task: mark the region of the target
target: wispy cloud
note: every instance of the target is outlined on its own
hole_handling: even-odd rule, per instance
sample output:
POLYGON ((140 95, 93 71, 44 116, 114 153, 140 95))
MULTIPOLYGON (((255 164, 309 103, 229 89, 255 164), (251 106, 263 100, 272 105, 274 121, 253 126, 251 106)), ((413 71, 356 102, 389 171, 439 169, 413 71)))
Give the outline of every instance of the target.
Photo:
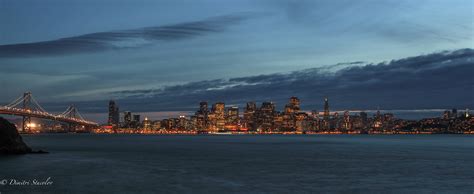
POLYGON ((231 15, 219 16, 197 21, 168 25, 148 27, 135 29, 100 32, 65 38, 47 41, 28 43, 0 45, 0 58, 19 57, 44 56, 49 56, 69 54, 93 52, 117 49, 140 47, 154 43, 157 41, 174 41, 188 39, 213 33, 223 32, 228 27, 250 18, 252 14, 248 13, 240 13, 231 15))

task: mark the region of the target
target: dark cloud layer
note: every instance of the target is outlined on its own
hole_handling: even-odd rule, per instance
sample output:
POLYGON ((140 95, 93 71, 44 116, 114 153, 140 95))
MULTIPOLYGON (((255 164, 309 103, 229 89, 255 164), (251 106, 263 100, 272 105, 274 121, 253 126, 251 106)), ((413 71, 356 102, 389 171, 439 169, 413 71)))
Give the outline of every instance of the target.
MULTIPOLYGON (((116 97, 123 110, 146 111, 194 110, 200 101, 218 102, 223 101, 228 104, 241 105, 248 101, 274 101, 280 109, 291 95, 300 97, 304 109, 321 109, 323 96, 329 96, 332 107, 336 109, 374 109, 378 107, 385 109, 455 108, 474 107, 472 99, 474 95, 474 80, 472 76, 474 72, 474 49, 463 49, 454 51, 448 51, 397 60, 376 64, 361 65, 361 62, 339 64, 334 66, 346 65, 342 69, 335 71, 330 70, 335 66, 308 69, 286 73, 203 81, 166 87, 161 89, 137 90, 122 91, 113 93, 116 97)), ((87 111, 99 112, 106 111, 106 101, 100 102, 87 102, 81 103, 84 108, 89 107, 87 111), (93 108, 91 104, 98 105, 93 108)))
POLYGON ((102 51, 114 49, 118 49, 142 46, 147 45, 148 41, 170 41, 181 40, 223 31, 229 26, 236 24, 241 21, 248 18, 251 14, 235 14, 210 18, 205 20, 169 25, 126 30, 93 33, 77 36, 48 41, 18 44, 0 45, 0 58, 15 57, 48 56, 102 51))

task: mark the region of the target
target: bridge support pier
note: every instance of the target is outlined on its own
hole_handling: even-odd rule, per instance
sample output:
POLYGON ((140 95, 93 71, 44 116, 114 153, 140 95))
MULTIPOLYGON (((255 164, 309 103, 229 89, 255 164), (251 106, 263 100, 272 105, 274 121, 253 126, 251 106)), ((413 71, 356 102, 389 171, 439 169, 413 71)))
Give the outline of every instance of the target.
MULTIPOLYGON (((23 109, 24 109, 29 111, 31 108, 31 92, 25 92, 23 96, 24 100, 23 101, 23 109)), ((31 128, 30 124, 31 120, 31 117, 27 116, 23 116, 23 132, 26 133, 32 131, 30 130, 31 128)))
POLYGON ((23 116, 22 131, 23 133, 27 133, 31 131, 30 128, 31 130, 30 122, 31 124, 31 117, 27 116, 23 116))

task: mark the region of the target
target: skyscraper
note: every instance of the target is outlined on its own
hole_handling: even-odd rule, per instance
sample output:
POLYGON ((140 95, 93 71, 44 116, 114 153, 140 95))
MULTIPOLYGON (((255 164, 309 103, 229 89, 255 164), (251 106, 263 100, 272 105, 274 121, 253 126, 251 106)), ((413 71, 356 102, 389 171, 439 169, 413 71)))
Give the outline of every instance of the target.
POLYGON ((235 106, 227 108, 226 116, 225 129, 228 130, 240 130, 240 123, 239 108, 235 106))
POLYGON ((343 128, 346 130, 350 130, 351 128, 351 123, 349 111, 345 111, 344 114, 343 121, 344 119, 343 124, 343 128))
POLYGON ((140 115, 133 115, 133 118, 131 126, 132 128, 136 128, 140 127, 141 122, 140 124, 140 122, 141 118, 140 120, 140 115))
POLYGON ((214 115, 215 113, 215 118, 216 122, 215 124, 217 129, 219 130, 224 128, 225 124, 225 104, 222 102, 218 102, 213 105, 213 110, 212 108, 214 115))
POLYGON ((263 131, 267 131, 271 130, 273 126, 273 122, 275 114, 275 104, 272 102, 263 102, 258 112, 258 119, 257 117, 258 123, 258 128, 263 131))
POLYGON ((151 130, 151 121, 147 119, 149 118, 146 117, 145 118, 142 125, 143 125, 143 129, 146 130, 151 130))
POLYGON ((129 111, 125 111, 124 114, 123 126, 126 128, 129 128, 131 124, 132 120, 132 113, 129 111))
POLYGON ((254 102, 247 102, 245 110, 243 115, 244 119, 244 128, 248 128, 247 129, 252 131, 256 129, 255 126, 255 119, 257 108, 256 103, 254 102))
POLYGON ((328 98, 326 97, 325 96, 324 103, 324 115, 323 115, 325 120, 329 120, 330 113, 329 108, 328 98))
POLYGON ((204 101, 200 102, 200 107, 198 111, 196 111, 195 116, 195 127, 199 130, 206 130, 209 124, 209 119, 208 115, 209 115, 208 107, 208 103, 204 101))
POLYGON ((324 129, 329 130, 330 128, 330 123, 329 119, 330 115, 329 106, 328 98, 326 97, 325 96, 324 103, 324 108, 323 121, 324 129))
POLYGON ((299 112, 300 110, 300 100, 296 97, 294 96, 290 98, 289 105, 291 105, 292 109, 293 107, 293 112, 299 112))
POLYGON ((208 110, 208 103, 206 101, 202 101, 201 103, 200 101, 200 107, 199 111, 204 114, 207 114, 208 110))
POLYGON ((226 125, 238 125, 239 123, 239 108, 235 106, 227 109, 227 120, 226 125))
POLYGON ((109 110, 108 121, 108 125, 110 125, 114 128, 117 128, 119 123, 120 116, 119 113, 119 109, 115 102, 116 101, 110 100, 109 103, 109 110))
MULTIPOLYGON (((285 105, 285 108, 284 113, 282 116, 282 126, 280 126, 286 129, 284 130, 291 130, 295 129, 296 125, 297 118, 296 116, 300 111, 300 100, 296 97, 294 96, 289 99, 289 103, 285 105)), ((301 125, 300 128, 301 130, 301 125)))

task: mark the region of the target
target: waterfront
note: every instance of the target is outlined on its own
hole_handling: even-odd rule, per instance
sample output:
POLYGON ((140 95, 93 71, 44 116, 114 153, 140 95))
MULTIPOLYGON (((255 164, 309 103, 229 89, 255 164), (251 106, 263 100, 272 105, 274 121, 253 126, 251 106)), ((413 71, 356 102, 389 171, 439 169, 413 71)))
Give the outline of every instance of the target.
POLYGON ((53 193, 154 193, 158 192, 169 193, 233 193, 263 193, 314 192, 365 193, 369 192, 382 193, 472 193, 474 176, 474 138, 469 135, 230 135, 199 135, 191 136, 179 135, 71 134, 41 134, 39 135, 24 135, 24 139, 32 148, 48 150, 51 154, 43 155, 2 156, 0 163, 2 170, 1 179, 10 179, 43 180, 51 177, 52 184, 48 186, 0 186, 0 192, 7 193, 49 192, 53 193))

